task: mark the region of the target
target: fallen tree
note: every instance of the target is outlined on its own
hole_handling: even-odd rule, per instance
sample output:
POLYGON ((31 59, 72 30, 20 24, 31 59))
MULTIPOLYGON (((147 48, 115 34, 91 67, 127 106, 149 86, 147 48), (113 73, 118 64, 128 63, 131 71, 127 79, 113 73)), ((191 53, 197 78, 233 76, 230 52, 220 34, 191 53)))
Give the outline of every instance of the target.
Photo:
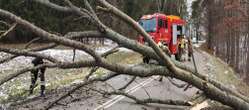
MULTIPOLYGON (((162 51, 153 41, 148 33, 145 32, 141 26, 136 23, 133 19, 121 11, 104 0, 97 0, 101 6, 98 6, 98 9, 107 13, 111 13, 127 23, 145 38, 149 43, 151 47, 143 45, 122 35, 105 25, 98 17, 95 11, 87 0, 84 0, 85 4, 85 8, 80 8, 76 6, 68 0, 63 0, 68 6, 61 6, 53 3, 48 0, 33 0, 46 6, 64 13, 70 13, 78 17, 84 17, 94 25, 97 29, 92 31, 75 32, 69 33, 64 36, 53 34, 40 28, 33 24, 5 10, 0 9, 0 16, 5 18, 36 34, 40 37, 50 42, 47 46, 30 49, 18 49, 4 48, 0 47, 1 52, 12 54, 14 56, 9 56, 0 61, 2 63, 6 62, 18 56, 26 56, 37 57, 51 61, 47 64, 41 65, 36 67, 23 69, 0 80, 0 86, 5 83, 18 76, 32 70, 44 67, 66 69, 74 68, 93 67, 92 71, 84 81, 76 87, 52 102, 45 108, 48 109, 52 107, 56 103, 61 100, 62 100, 80 88, 97 81, 106 81, 118 75, 127 75, 137 77, 149 77, 157 75, 179 79, 192 85, 204 92, 207 97, 213 100, 215 100, 236 109, 245 110, 249 110, 249 102, 248 98, 216 81, 205 76, 200 73, 196 73, 192 68, 173 60, 162 51), (105 59, 105 55, 101 55, 97 53, 90 47, 74 39, 74 38, 87 37, 85 36, 92 37, 90 36, 99 37, 105 37, 117 43, 120 47, 124 47, 132 50, 142 55, 146 55, 160 62, 160 65, 153 65, 141 64, 136 66, 132 66, 116 63, 109 62, 105 59), (83 51, 92 56, 92 58, 75 62, 71 62, 61 61, 61 59, 56 58, 39 53, 36 51, 44 50, 55 47, 57 45, 62 45, 83 51), (99 68, 104 68, 113 72, 97 78, 88 78, 99 68)), ((143 104, 150 103, 154 103, 176 105, 183 105, 188 106, 192 104, 187 101, 161 100, 157 99, 146 99, 142 100, 118 90, 112 92, 98 91, 105 94, 112 95, 123 95, 134 100, 138 103, 143 104)), ((130 82, 123 87, 125 88, 130 84, 130 82)))

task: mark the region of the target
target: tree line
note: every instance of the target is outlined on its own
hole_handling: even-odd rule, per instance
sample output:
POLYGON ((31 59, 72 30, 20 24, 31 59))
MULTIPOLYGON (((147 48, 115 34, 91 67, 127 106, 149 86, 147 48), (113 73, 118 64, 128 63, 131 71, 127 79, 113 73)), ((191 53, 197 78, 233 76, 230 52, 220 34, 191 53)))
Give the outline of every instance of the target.
POLYGON ((248 82, 249 82, 249 74, 247 74, 249 71, 248 64, 249 66, 249 48, 248 50, 249 44, 249 4, 248 0, 198 0, 194 2, 192 18, 195 19, 196 28, 200 28, 200 26, 203 26, 208 34, 207 39, 208 48, 212 50, 214 54, 230 65, 234 68, 236 72, 238 72, 240 76, 248 82))

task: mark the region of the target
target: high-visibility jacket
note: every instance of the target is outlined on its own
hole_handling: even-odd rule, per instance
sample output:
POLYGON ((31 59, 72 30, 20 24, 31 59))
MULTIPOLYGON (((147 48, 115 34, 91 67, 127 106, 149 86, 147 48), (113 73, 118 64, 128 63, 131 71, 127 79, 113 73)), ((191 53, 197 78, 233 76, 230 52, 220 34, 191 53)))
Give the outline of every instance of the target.
POLYGON ((180 48, 184 48, 185 46, 185 39, 181 39, 180 44, 180 48))

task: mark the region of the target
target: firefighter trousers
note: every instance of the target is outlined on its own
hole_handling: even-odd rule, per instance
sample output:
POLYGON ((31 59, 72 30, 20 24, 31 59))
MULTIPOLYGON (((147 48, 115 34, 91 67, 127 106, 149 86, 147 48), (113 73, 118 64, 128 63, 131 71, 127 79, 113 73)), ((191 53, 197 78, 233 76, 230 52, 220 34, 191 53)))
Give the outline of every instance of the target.
POLYGON ((41 93, 40 91, 41 95, 44 95, 45 89, 45 68, 41 68, 41 69, 32 70, 31 73, 31 81, 30 90, 30 94, 34 93, 33 92, 33 88, 34 89, 36 85, 35 85, 39 75, 40 79, 40 85, 41 93))

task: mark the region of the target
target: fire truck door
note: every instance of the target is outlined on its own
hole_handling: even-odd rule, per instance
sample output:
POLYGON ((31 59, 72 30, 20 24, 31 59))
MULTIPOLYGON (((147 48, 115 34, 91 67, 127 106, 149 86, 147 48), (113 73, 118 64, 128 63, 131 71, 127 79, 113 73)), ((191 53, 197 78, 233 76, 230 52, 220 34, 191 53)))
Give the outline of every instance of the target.
POLYGON ((177 45, 177 37, 178 33, 177 30, 177 26, 178 25, 174 24, 172 26, 172 36, 173 34, 172 39, 173 37, 172 41, 173 45, 177 45))
POLYGON ((166 27, 167 29, 166 24, 166 20, 162 19, 159 19, 159 32, 160 36, 159 34, 160 38, 159 37, 160 40, 158 41, 162 41, 165 40, 166 36, 166 29, 167 31, 166 27))

